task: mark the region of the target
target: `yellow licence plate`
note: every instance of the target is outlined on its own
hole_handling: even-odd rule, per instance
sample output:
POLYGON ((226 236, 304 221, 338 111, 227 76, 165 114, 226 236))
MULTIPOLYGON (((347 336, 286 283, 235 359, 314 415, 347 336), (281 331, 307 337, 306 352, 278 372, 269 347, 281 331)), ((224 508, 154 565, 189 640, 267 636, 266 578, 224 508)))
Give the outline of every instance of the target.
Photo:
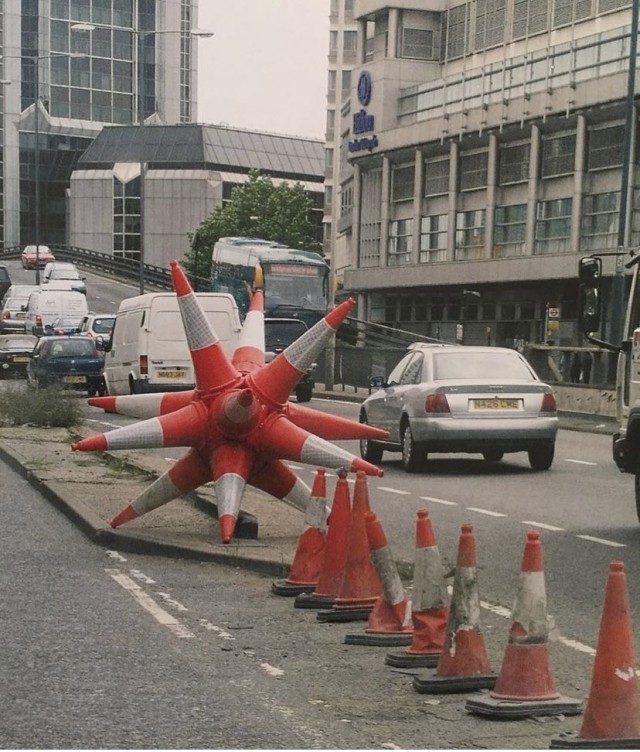
POLYGON ((30 361, 30 358, 28 357, 15 357, 14 360, 14 362, 19 363, 26 363, 30 361))
POLYGON ((472 402, 474 409, 491 410, 496 409, 500 410, 515 409, 519 409, 521 401, 520 399, 510 399, 492 398, 490 399, 478 399, 472 400, 472 402))
POLYGON ((63 376, 62 380, 64 384, 65 383, 69 383, 73 384, 80 383, 86 383, 86 376, 71 376, 63 376))
POLYGON ((157 374, 159 378, 175 379, 186 378, 186 371, 182 370, 168 370, 164 371, 158 371, 157 374))

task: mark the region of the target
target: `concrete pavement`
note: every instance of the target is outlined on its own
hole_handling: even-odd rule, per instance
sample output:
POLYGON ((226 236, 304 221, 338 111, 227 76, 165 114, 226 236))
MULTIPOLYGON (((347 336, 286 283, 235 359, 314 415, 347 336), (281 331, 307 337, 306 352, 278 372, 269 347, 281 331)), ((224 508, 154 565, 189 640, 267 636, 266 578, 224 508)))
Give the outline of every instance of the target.
MULTIPOLYGON (((63 512, 91 539, 99 545, 116 550, 202 560, 214 560, 234 566, 241 566, 277 577, 286 577, 305 523, 301 512, 250 487, 245 492, 235 540, 226 546, 219 542, 215 494, 212 486, 206 486, 184 498, 177 499, 116 529, 110 528, 109 521, 169 466, 165 458, 140 450, 98 453, 71 452, 70 443, 93 432, 85 428, 75 433, 60 428, 38 428, 26 426, 0 428, 0 458, 28 480, 48 500, 63 512)), ((574 413, 560 413, 560 426, 566 429, 612 434, 617 423, 611 417, 574 413)), ((328 392, 321 387, 315 392, 318 398, 362 401, 366 395, 366 390, 340 389, 328 392)))

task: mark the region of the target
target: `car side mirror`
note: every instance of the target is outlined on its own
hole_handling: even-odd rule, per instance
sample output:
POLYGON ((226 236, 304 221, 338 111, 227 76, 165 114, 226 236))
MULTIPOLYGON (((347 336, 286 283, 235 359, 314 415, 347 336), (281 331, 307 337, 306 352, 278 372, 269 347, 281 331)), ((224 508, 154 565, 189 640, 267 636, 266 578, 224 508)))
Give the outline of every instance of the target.
POLYGON ((579 280, 578 303, 578 323, 580 331, 584 334, 596 332, 600 329, 602 311, 602 305, 600 292, 601 270, 601 259, 593 257, 580 258, 578 274, 579 280))
POLYGON ((382 388, 386 386, 384 376, 369 376, 369 385, 370 389, 377 389, 382 388))

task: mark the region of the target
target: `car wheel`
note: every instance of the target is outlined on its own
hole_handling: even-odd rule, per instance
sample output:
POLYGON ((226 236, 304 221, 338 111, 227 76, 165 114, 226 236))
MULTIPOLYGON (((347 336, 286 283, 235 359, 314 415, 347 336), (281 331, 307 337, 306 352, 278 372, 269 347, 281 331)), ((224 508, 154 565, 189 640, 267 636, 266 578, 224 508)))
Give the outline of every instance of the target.
POLYGON ((497 462, 501 460, 504 456, 504 452, 494 450, 490 450, 482 453, 484 458, 488 462, 497 462))
POLYGON ((426 461, 426 453, 420 443, 415 441, 409 423, 407 423, 401 428, 402 444, 402 464, 406 472, 413 473, 418 472, 423 468, 426 461))
MULTIPOLYGON (((359 443, 360 445, 360 452, 362 459, 373 464, 378 464, 382 461, 383 453, 383 449, 373 441, 365 439, 361 439, 359 443)), ((365 413, 360 414, 359 422, 362 424, 369 424, 365 413)))
POLYGON ((554 442, 541 446, 537 447, 528 451, 529 462, 532 469, 538 471, 544 471, 549 469, 553 463, 555 446, 554 442))
POLYGON ((312 399, 313 387, 309 384, 301 384, 296 387, 295 392, 296 397, 298 402, 307 402, 312 399))
POLYGON ((96 394, 96 390, 94 387, 90 387, 87 391, 88 397, 94 397, 96 394))

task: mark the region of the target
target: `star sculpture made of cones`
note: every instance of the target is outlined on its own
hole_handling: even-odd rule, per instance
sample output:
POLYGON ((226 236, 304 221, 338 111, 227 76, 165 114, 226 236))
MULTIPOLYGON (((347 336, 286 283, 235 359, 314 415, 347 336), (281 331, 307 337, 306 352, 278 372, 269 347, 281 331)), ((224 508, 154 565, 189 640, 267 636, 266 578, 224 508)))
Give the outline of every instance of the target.
POLYGON ((269 363, 265 365, 264 302, 261 290, 254 293, 233 358, 228 358, 178 262, 171 261, 171 273, 195 373, 195 388, 186 392, 93 398, 87 402, 108 411, 145 419, 140 422, 72 443, 72 450, 95 451, 185 446, 190 450, 110 522, 114 528, 212 481, 217 497, 220 537, 224 544, 232 540, 244 490, 247 484, 305 510, 312 490, 285 464, 287 460, 325 467, 364 471, 367 475, 382 476, 382 470, 329 442, 344 439, 385 439, 388 432, 288 402, 289 395, 310 365, 314 362, 354 305, 352 298, 340 304, 269 363))

